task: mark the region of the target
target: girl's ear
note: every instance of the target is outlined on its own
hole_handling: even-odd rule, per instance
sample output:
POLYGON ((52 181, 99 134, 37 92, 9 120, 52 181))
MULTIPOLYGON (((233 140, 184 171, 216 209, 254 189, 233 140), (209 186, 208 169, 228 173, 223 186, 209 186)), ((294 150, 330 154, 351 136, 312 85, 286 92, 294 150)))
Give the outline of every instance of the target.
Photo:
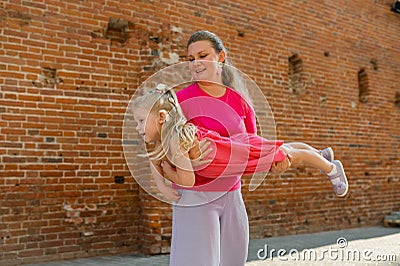
POLYGON ((218 62, 224 63, 225 61, 226 54, 224 50, 223 50, 219 53, 218 58, 218 62))
POLYGON ((166 121, 168 114, 169 113, 165 110, 160 110, 158 113, 158 121, 161 125, 162 124, 166 121))

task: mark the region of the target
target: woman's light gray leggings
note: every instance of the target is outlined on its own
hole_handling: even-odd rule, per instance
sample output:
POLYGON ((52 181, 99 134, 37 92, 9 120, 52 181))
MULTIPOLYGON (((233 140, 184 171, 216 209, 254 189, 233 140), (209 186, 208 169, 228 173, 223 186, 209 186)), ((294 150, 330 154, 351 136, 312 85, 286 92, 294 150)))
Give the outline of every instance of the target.
POLYGON ((241 266, 245 265, 248 251, 249 233, 248 219, 240 189, 229 192, 207 192, 187 190, 182 190, 182 195, 178 204, 173 206, 172 242, 171 247, 170 266, 241 266))

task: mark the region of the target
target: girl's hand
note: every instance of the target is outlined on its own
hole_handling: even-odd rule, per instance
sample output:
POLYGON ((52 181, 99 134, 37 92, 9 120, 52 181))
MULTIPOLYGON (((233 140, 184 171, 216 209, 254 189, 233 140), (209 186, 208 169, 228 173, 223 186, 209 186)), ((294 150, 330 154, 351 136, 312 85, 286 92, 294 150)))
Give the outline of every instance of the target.
POLYGON ((175 202, 179 201, 181 197, 177 190, 176 190, 169 186, 166 185, 158 189, 160 190, 160 191, 168 201, 172 201, 175 202))

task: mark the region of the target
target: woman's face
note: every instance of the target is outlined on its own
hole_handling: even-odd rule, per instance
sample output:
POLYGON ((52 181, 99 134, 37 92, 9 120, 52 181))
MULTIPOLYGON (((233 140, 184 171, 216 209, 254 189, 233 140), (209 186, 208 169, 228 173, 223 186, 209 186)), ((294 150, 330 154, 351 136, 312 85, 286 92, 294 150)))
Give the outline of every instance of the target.
POLYGON ((222 83, 221 75, 217 74, 219 61, 224 61, 224 52, 217 53, 212 46, 210 42, 205 40, 206 41, 199 41, 192 43, 188 46, 188 60, 190 61, 189 66, 193 79, 195 80, 202 81, 200 80, 222 83))

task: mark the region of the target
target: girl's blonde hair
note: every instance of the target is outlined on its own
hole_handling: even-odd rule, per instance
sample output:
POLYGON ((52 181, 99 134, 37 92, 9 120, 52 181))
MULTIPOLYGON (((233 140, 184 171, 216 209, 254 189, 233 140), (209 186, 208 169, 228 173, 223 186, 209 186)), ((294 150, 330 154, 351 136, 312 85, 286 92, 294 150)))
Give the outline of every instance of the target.
POLYGON ((147 109, 152 113, 158 113, 163 110, 164 110, 168 113, 167 118, 161 128, 161 145, 159 145, 152 151, 147 154, 151 160, 159 160, 166 156, 166 155, 170 150, 170 145, 178 145, 181 152, 186 153, 192 148, 196 138, 197 129, 195 125, 187 122, 187 120, 183 114, 174 90, 163 84, 159 84, 156 89, 147 90, 142 96, 137 97, 133 102, 133 108, 140 108, 147 109))

